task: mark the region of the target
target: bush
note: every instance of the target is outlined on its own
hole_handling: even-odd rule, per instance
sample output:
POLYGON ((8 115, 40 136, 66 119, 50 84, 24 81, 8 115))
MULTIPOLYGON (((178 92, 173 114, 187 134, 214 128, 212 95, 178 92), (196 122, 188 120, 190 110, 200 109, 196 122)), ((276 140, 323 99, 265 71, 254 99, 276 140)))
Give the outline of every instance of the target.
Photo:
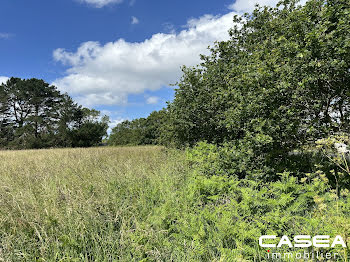
MULTIPOLYGON (((144 230, 151 228, 155 232, 163 232, 157 234, 156 241, 149 239, 147 243, 147 247, 155 247, 163 258, 171 258, 176 261, 265 261, 267 252, 258 246, 258 240, 261 235, 286 235, 292 237, 297 234, 314 235, 329 235, 334 236, 340 234, 346 242, 350 243, 350 199, 349 188, 344 184, 335 184, 328 179, 333 173, 327 169, 329 173, 315 167, 313 172, 298 172, 298 177, 289 171, 275 173, 275 181, 270 181, 247 177, 241 178, 235 173, 238 169, 239 163, 234 164, 235 168, 228 169, 223 167, 228 163, 226 156, 236 155, 238 160, 240 154, 235 154, 233 148, 222 147, 202 142, 195 147, 187 151, 187 158, 192 170, 183 184, 186 188, 176 191, 176 197, 164 200, 144 224, 144 230)), ((344 261, 350 249, 338 247, 327 251, 340 253, 344 261)), ((288 252, 297 253, 299 250, 279 249, 278 252, 288 252)), ((310 161, 325 164, 319 168, 327 165, 326 161, 321 162, 318 158, 310 161)), ((316 247, 308 252, 322 251, 316 247)), ((244 167, 248 170, 254 171, 253 167, 244 167)), ((140 237, 142 231, 134 232, 140 237)), ((143 242, 138 242, 138 247, 142 246, 143 242)), ((308 151, 316 150, 314 146, 308 151)), ((319 141, 319 145, 324 143, 319 141)))
MULTIPOLYGON (((304 173, 301 178, 294 176, 288 171, 276 174, 277 180, 268 182, 260 180, 247 178, 241 179, 234 175, 234 170, 228 171, 222 167, 222 156, 227 149, 204 143, 199 143, 198 146, 188 152, 188 159, 192 166, 193 171, 183 195, 179 195, 177 199, 169 200, 156 211, 168 214, 158 223, 153 222, 153 226, 162 228, 165 222, 171 220, 172 222, 162 229, 167 230, 166 245, 171 247, 181 259, 187 259, 197 261, 260 261, 265 259, 266 250, 260 248, 257 244, 260 235, 284 235, 293 236, 298 233, 307 235, 322 234, 334 236, 340 234, 348 243, 350 239, 347 233, 350 229, 350 194, 347 188, 334 188, 325 174, 321 169, 310 173, 304 173)), ((342 254, 344 259, 348 253, 348 249, 335 249, 328 252, 335 251, 342 254)))

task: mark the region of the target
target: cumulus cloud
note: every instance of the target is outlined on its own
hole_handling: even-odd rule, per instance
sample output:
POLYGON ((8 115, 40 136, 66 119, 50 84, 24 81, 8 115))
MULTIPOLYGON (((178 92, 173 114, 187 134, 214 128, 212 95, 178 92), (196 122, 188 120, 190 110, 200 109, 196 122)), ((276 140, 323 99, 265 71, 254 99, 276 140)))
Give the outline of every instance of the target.
POLYGON ((162 24, 163 29, 165 32, 174 34, 176 32, 175 27, 172 23, 166 22, 162 24))
MULTIPOLYGON (((258 4, 261 6, 276 6, 276 4, 280 1, 278 0, 236 0, 233 4, 229 6, 229 9, 233 10, 240 13, 249 12, 253 11, 255 9, 255 5, 258 4)), ((301 4, 306 4, 304 3, 308 0, 301 0, 300 3, 301 4)))
POLYGON ((151 96, 152 97, 149 97, 146 99, 146 103, 149 104, 157 104, 159 102, 160 98, 155 96, 151 96))
POLYGON ((82 2, 89 4, 98 8, 101 8, 107 5, 112 4, 118 4, 124 1, 122 0, 79 0, 82 2))
POLYGON ((234 12, 221 16, 206 15, 198 19, 191 19, 183 30, 177 33, 158 33, 142 42, 128 42, 122 39, 102 45, 98 42, 85 42, 74 52, 70 52, 64 49, 58 49, 53 52, 54 59, 68 66, 67 75, 54 81, 55 85, 60 89, 71 94, 81 103, 86 106, 107 105, 118 105, 127 103, 128 94, 143 94, 146 90, 153 91, 178 81, 181 75, 181 65, 194 66, 200 62, 199 54, 208 54, 207 47, 217 41, 229 39, 228 31, 233 25, 232 19, 234 12))
POLYGON ((9 78, 5 76, 0 76, 0 84, 5 83, 6 83, 9 78))
POLYGON ((132 25, 139 24, 139 19, 134 16, 132 16, 131 21, 131 23, 132 25))

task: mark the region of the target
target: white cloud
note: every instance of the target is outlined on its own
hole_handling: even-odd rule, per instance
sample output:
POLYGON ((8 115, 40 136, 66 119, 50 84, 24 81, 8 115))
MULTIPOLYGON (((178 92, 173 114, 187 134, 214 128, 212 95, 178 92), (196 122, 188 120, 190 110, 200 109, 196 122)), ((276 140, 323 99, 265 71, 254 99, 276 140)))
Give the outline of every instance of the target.
POLYGON ((98 8, 101 8, 107 5, 112 4, 118 4, 124 1, 122 0, 79 0, 82 2, 89 4, 98 8))
POLYGON ((111 122, 109 126, 111 129, 118 125, 119 124, 127 120, 127 119, 120 118, 118 119, 111 120, 111 122))
POLYGON ((176 32, 175 27, 172 23, 166 22, 162 24, 162 26, 165 32, 173 34, 177 33, 176 32))
POLYGON ((146 103, 149 104, 157 104, 158 103, 160 98, 155 96, 150 96, 152 97, 148 97, 146 100, 146 103))
POLYGON ((0 31, 0 39, 8 39, 12 37, 13 35, 14 34, 6 33, 1 33, 0 31))
POLYGON ((131 21, 132 19, 131 23, 132 25, 139 24, 139 19, 134 16, 132 16, 131 21))
POLYGON ((6 83, 9 78, 4 76, 0 76, 0 84, 5 83, 6 83))
MULTIPOLYGON (((233 4, 229 6, 229 9, 233 10, 240 13, 247 12, 251 12, 255 9, 255 5, 258 4, 261 6, 276 6, 279 1, 280 0, 236 0, 233 4)), ((300 3, 301 4, 305 4, 306 0, 301 0, 300 3)))
POLYGON ((107 129, 108 134, 110 134, 113 128, 122 122, 129 119, 124 118, 120 116, 120 112, 116 111, 112 111, 104 109, 105 110, 100 110, 100 115, 101 117, 105 115, 109 116, 110 117, 110 121, 108 131, 107 129))
POLYGON ((194 66, 200 62, 199 54, 208 54, 207 47, 217 41, 229 39, 228 31, 233 25, 232 19, 234 12, 221 16, 215 16, 207 15, 200 18, 190 20, 185 29, 178 33, 158 33, 142 42, 131 43, 122 39, 102 45, 98 42, 85 42, 74 52, 69 52, 63 49, 58 49, 53 52, 54 59, 68 66, 67 76, 53 81, 55 85, 74 96, 81 103, 86 106, 99 105, 113 105, 126 103, 129 94, 141 94, 147 90, 153 91, 178 81, 181 75, 181 65, 194 66))
POLYGON ((255 4, 259 4, 260 6, 264 6, 266 5, 271 6, 275 6, 278 2, 280 0, 236 0, 233 4, 229 6, 229 9, 239 12, 250 12, 254 10, 255 6, 255 4))

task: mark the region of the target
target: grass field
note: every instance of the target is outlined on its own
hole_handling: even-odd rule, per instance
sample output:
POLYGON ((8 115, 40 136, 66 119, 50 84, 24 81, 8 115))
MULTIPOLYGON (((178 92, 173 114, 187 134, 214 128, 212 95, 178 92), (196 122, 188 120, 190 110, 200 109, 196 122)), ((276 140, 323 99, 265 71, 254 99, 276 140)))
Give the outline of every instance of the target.
POLYGON ((0 151, 0 255, 1 261, 132 261, 140 261, 146 254, 156 260, 161 259, 154 248, 147 249, 147 236, 154 239, 160 232, 144 231, 144 223, 152 214, 154 209, 166 199, 173 199, 182 187, 186 167, 183 160, 183 153, 167 151, 161 147, 127 147, 119 148, 108 147, 104 148, 35 150, 23 151, 0 151), (146 239, 138 239, 140 230, 146 239))
MULTIPOLYGON (((267 250, 258 247, 259 236, 267 234, 293 236, 297 233, 311 235, 342 235, 346 243, 350 242, 350 194, 347 189, 341 190, 339 197, 329 184, 325 174, 320 171, 308 174, 301 180, 285 172, 278 181, 263 183, 259 181, 225 176, 212 158, 218 156, 207 150, 177 151, 154 146, 134 147, 108 147, 81 149, 60 149, 17 151, 0 151, 0 261, 209 261, 266 261, 267 250)), ((328 250, 339 253, 338 261, 348 261, 349 248, 336 247, 328 250)), ((297 259, 288 259, 282 261, 300 261, 297 259)), ((308 249, 309 253, 320 249, 308 249)), ((299 251, 294 249, 294 255, 299 251)))

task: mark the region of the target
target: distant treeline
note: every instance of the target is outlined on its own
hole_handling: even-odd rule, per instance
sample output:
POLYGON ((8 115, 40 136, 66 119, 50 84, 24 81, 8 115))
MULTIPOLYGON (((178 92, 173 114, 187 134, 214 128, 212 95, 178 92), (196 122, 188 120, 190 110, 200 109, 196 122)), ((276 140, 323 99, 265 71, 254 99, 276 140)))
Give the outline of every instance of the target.
POLYGON ((164 110, 156 111, 152 112, 147 118, 139 118, 131 121, 127 120, 122 122, 112 129, 108 142, 111 145, 145 145, 166 144, 164 136, 167 120, 168 114, 165 108, 164 110))
POLYGON ((66 94, 61 94, 56 87, 37 79, 28 79, 12 78, 0 86, 0 148, 5 149, 23 149, 36 148, 59 147, 86 147, 98 144, 107 133, 109 119, 105 116, 101 117, 100 112, 92 109, 84 108, 76 103, 66 94))

